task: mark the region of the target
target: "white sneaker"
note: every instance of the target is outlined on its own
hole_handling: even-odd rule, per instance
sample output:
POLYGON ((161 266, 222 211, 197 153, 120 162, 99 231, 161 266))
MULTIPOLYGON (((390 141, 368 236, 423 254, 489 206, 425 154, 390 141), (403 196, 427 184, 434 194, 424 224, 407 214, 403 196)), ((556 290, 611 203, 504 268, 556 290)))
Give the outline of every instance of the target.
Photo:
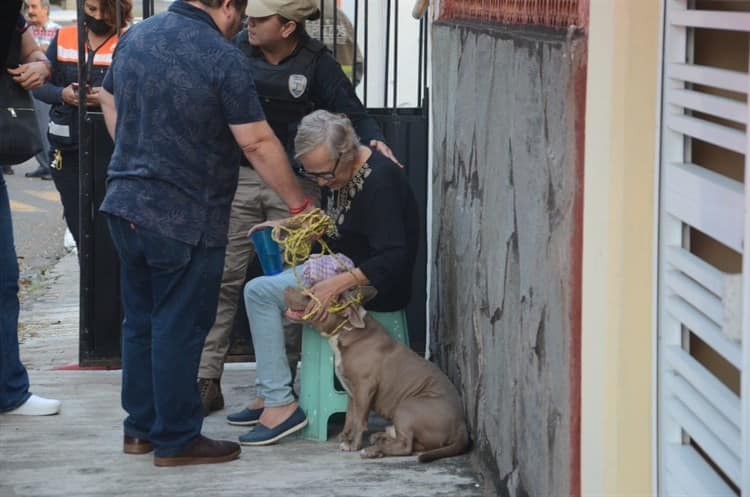
POLYGON ((70 230, 66 228, 66 231, 64 237, 63 245, 65 249, 69 252, 73 253, 77 251, 75 240, 70 230))
POLYGON ((32 394, 26 402, 17 408, 5 414, 9 414, 35 416, 52 415, 59 413, 61 407, 61 403, 59 400, 49 399, 32 394))

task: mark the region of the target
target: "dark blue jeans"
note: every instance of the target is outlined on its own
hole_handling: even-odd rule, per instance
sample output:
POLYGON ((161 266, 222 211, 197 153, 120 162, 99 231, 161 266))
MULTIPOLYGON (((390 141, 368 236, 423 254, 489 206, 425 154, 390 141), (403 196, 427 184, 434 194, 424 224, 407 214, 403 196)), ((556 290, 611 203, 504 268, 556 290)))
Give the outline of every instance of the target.
POLYGON ((122 328, 122 405, 128 415, 124 422, 124 432, 129 435, 150 440, 155 445, 155 455, 171 456, 188 447, 201 432, 203 413, 197 382, 198 365, 206 336, 214 322, 223 267, 225 247, 192 246, 135 225, 120 217, 110 216, 108 220, 111 234, 121 265, 121 294, 124 313, 122 328))
POLYGON ((29 382, 27 372, 20 360, 18 340, 18 320, 19 312, 18 287, 19 269, 14 244, 12 223, 8 193, 4 178, 0 174, 0 412, 12 410, 24 403, 29 397, 29 382))

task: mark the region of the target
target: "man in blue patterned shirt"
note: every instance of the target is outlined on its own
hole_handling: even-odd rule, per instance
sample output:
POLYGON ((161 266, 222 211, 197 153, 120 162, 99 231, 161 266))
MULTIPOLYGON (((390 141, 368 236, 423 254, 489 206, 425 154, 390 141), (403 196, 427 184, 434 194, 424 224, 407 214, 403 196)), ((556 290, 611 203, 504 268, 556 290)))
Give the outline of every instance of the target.
POLYGON ((122 404, 128 415, 124 422, 124 452, 145 453, 154 448, 156 466, 167 466, 221 462, 238 458, 240 449, 237 443, 210 440, 200 435, 203 415, 196 379, 200 354, 207 333, 214 321, 222 272, 231 202, 237 183, 240 150, 254 166, 259 174, 294 211, 303 211, 310 201, 304 198, 281 145, 266 122, 256 94, 247 57, 227 40, 238 31, 247 0, 189 0, 172 3, 168 12, 142 21, 122 35, 103 86, 101 101, 109 132, 115 139, 115 149, 109 166, 106 195, 100 210, 107 214, 112 238, 120 258, 122 298, 125 317, 122 327, 122 404))

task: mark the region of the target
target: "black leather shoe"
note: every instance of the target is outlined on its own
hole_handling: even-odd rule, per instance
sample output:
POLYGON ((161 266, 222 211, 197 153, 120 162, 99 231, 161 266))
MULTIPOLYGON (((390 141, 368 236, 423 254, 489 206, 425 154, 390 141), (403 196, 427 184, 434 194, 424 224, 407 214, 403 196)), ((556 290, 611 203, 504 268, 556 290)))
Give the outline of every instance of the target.
POLYGON ((130 436, 128 435, 124 435, 123 452, 127 454, 145 454, 151 452, 153 449, 152 443, 148 440, 130 436))
POLYGON ((188 448, 172 456, 154 456, 154 464, 157 466, 175 466, 218 463, 227 462, 238 458, 241 451, 240 445, 234 442, 213 440, 199 435, 199 438, 188 448))

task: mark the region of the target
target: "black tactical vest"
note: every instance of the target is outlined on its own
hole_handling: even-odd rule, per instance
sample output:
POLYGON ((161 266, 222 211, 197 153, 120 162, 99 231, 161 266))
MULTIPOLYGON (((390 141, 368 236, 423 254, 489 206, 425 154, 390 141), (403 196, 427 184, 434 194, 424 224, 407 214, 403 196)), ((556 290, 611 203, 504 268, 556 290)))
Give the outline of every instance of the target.
POLYGON ((289 156, 293 158, 294 142, 298 125, 302 118, 314 110, 315 104, 310 97, 310 90, 318 60, 326 48, 322 43, 305 36, 300 41, 301 46, 295 55, 279 65, 270 64, 261 57, 253 54, 253 48, 247 40, 247 31, 243 30, 236 39, 241 50, 248 56, 253 68, 253 77, 261 105, 269 124, 285 148, 289 156))

